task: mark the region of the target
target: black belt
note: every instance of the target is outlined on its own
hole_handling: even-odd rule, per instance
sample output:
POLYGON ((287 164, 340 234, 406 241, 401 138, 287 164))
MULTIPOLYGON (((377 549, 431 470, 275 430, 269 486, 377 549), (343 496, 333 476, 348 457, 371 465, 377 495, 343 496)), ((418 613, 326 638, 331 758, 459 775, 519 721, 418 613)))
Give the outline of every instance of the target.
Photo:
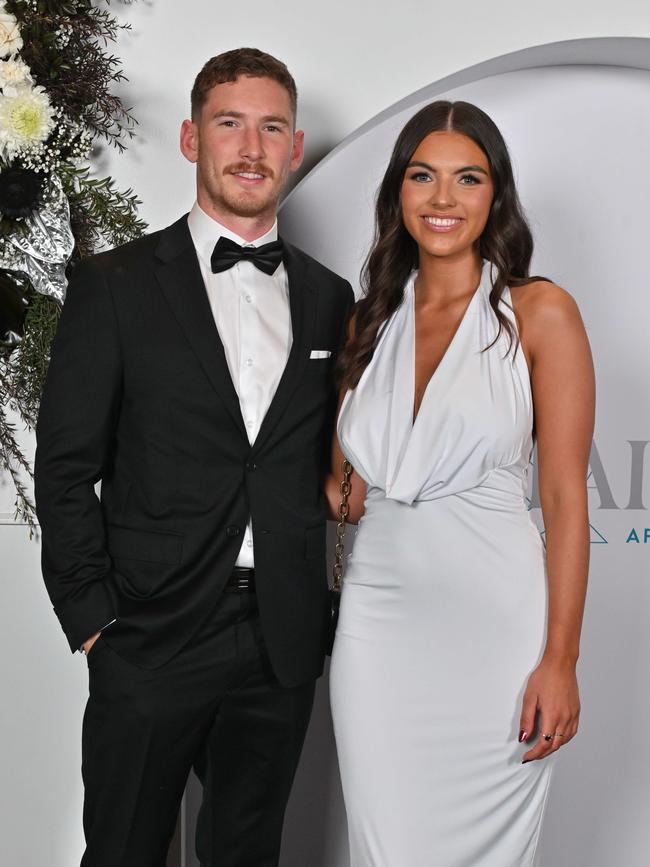
POLYGON ((224 588, 224 592, 229 593, 255 593, 255 570, 252 568, 239 567, 235 566, 224 588))

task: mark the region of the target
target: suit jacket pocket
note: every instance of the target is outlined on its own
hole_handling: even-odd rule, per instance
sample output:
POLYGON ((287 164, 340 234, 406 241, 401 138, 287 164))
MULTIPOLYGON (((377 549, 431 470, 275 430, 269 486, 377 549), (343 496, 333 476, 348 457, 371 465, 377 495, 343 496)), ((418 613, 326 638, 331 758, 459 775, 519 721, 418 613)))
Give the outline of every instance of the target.
POLYGON ((113 561, 115 580, 118 587, 126 596, 136 599, 148 598, 156 594, 166 582, 173 578, 177 566, 181 563, 184 538, 182 534, 147 531, 110 524, 107 528, 107 549, 113 561))
POLYGON ((331 357, 323 358, 320 357, 316 358, 310 358, 307 363, 306 368, 306 373, 308 374, 322 375, 328 373, 332 365, 332 361, 331 357))
POLYGON ((114 525, 108 525, 106 546, 112 558, 115 582, 121 593, 132 599, 146 599, 159 593, 165 585, 174 580, 182 557, 184 537, 179 533, 158 533, 147 530, 136 530, 130 527, 119 527, 114 525))
POLYGON ((178 565, 181 561, 184 535, 175 533, 148 531, 114 525, 107 525, 107 549, 112 558, 135 560, 163 564, 178 565))

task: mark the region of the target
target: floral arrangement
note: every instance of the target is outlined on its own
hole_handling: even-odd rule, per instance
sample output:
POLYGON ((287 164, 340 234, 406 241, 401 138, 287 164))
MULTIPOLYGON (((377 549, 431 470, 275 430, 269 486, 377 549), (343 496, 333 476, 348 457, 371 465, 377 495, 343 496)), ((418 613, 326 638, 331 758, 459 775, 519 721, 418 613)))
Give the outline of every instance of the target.
POLYGON ((127 25, 119 24, 113 13, 89 0, 0 0, 0 470, 10 474, 16 491, 15 518, 28 524, 31 535, 35 528, 35 511, 25 482, 32 470, 18 443, 16 422, 31 429, 35 426, 42 387, 49 360, 49 348, 64 300, 70 264, 102 247, 118 245, 142 234, 146 226, 137 216, 138 200, 132 190, 118 191, 111 177, 93 178, 90 161, 102 141, 121 149, 134 133, 135 119, 111 88, 125 79, 118 59, 108 52, 108 46, 127 25))

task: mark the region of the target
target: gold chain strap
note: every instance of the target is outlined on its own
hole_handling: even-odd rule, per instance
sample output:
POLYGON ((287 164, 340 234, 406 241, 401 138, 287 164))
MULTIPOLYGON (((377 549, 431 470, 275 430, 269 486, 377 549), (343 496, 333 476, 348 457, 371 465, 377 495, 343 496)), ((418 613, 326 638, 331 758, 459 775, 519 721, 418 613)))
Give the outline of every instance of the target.
POLYGON ((333 568, 333 590, 340 593, 342 587, 344 543, 346 528, 346 519, 349 513, 348 499, 351 489, 350 477, 353 470, 352 465, 345 459, 342 464, 342 472, 343 476, 340 486, 341 500, 338 511, 339 521, 336 528, 337 540, 335 548, 335 558, 333 568))

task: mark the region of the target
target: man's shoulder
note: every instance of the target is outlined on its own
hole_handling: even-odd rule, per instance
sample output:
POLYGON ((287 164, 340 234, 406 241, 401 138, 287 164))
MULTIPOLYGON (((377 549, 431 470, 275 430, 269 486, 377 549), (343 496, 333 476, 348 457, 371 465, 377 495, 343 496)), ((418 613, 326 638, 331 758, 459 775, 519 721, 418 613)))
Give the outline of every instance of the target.
POLYGON ((173 224, 162 229, 147 233, 137 238, 107 250, 101 251, 83 259, 77 266, 83 263, 83 267, 92 271, 110 272, 145 268, 151 266, 157 258, 157 252, 163 239, 178 236, 182 238, 190 235, 187 229, 186 214, 173 224))
POLYGON ((350 286, 348 281, 300 248, 285 241, 285 246, 296 261, 300 263, 302 267, 318 277, 323 284, 348 290, 350 286))

